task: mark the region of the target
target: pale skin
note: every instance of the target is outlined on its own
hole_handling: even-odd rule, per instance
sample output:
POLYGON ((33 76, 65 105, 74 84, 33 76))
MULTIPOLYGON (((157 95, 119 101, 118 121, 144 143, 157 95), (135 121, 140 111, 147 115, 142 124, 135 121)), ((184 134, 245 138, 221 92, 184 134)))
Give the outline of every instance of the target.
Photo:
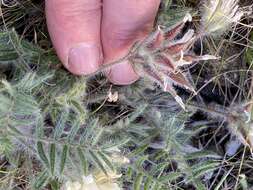
MULTIPOLYGON (((117 60, 127 54, 133 43, 144 38, 152 29, 157 12, 160 4, 160 0, 72 0, 46 0, 46 12, 48 28, 52 42, 60 59, 67 70, 76 75, 87 75, 97 71, 101 65, 117 60)), ((122 64, 114 66, 110 71, 106 73, 108 79, 114 84, 125 85, 133 83, 138 79, 138 75, 134 71, 130 64, 126 62, 122 64)))

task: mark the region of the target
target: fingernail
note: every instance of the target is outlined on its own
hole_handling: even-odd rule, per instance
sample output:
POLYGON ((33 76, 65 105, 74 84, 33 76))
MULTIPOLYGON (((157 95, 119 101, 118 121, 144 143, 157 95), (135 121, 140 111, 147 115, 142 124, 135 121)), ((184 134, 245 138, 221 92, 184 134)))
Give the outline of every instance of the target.
POLYGON ((102 56, 101 49, 98 45, 90 43, 81 43, 79 44, 78 44, 69 50, 69 54, 68 59, 67 69, 74 74, 79 75, 85 75, 90 74, 94 72, 99 68, 99 64, 100 64, 102 60, 102 56))
POLYGON ((137 75, 128 61, 125 61, 125 62, 118 65, 113 66, 113 67, 109 73, 107 75, 108 79, 114 84, 119 85, 127 85, 133 83, 140 78, 139 77, 138 75, 137 75))

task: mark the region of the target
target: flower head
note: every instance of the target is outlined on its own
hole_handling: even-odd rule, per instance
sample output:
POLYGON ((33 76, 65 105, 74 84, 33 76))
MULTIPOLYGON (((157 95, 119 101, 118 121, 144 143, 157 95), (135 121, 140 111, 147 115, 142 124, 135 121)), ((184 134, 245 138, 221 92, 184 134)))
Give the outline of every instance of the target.
POLYGON ((238 0, 206 0, 206 1, 203 5, 202 25, 202 29, 203 29, 205 33, 212 34, 222 33, 230 27, 232 23, 237 23, 243 15, 243 11, 239 11, 238 0))
POLYGON ((252 116, 253 108, 253 104, 252 102, 248 102, 248 103, 237 106, 235 112, 241 114, 237 117, 232 118, 229 118, 229 125, 232 130, 232 131, 238 138, 241 142, 242 143, 250 148, 250 149, 253 154, 253 121, 252 116))
POLYGON ((187 65, 192 63, 196 61, 212 59, 216 59, 216 57, 208 55, 200 56, 196 56, 189 53, 190 48, 194 43, 196 39, 195 37, 194 30, 189 29, 181 39, 176 39, 180 33, 186 22, 191 21, 192 18, 190 14, 187 14, 182 21, 169 28, 162 29, 160 26, 158 29, 141 42, 137 42, 130 52, 128 58, 129 62, 132 63, 134 69, 136 73, 143 77, 147 78, 163 87, 164 91, 169 92, 184 109, 184 104, 181 98, 177 94, 173 87, 174 84, 185 88, 195 93, 194 89, 187 79, 185 75, 181 70, 181 66, 187 65))
POLYGON ((109 171, 108 171, 107 175, 100 171, 98 171, 88 176, 83 176, 81 180, 72 182, 73 181, 68 181, 65 185, 65 186, 64 190, 121 190, 121 189, 117 183, 116 184, 115 180, 121 177, 121 174, 116 174, 115 172, 109 171))

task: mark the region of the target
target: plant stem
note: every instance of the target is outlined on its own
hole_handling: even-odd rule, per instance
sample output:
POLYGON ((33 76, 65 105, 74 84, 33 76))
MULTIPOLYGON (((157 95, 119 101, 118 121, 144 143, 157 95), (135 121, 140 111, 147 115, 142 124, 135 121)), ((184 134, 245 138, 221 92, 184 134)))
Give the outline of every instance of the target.
POLYGON ((113 66, 121 64, 131 56, 131 52, 128 53, 128 54, 117 60, 112 62, 106 63, 100 66, 98 70, 92 73, 85 76, 85 78, 89 78, 96 75, 97 74, 101 72, 103 72, 112 68, 113 66))
POLYGON ((132 56, 137 49, 143 44, 138 42, 140 41, 138 41, 134 43, 127 54, 124 56, 120 58, 115 61, 110 62, 108 63, 104 63, 104 64, 100 66, 98 70, 90 74, 86 75, 86 78, 90 78, 90 77, 94 76, 99 73, 102 72, 106 71, 107 69, 111 69, 113 66, 121 64, 132 56))

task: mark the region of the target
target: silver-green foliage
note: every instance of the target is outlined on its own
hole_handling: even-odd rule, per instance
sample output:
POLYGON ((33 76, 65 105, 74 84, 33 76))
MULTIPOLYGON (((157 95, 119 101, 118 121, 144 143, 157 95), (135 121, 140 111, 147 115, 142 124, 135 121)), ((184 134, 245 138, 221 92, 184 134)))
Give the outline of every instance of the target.
POLYGON ((0 40, 4 45, 0 46, 1 57, 0 66, 1 70, 0 99, 0 131, 1 151, 6 155, 11 152, 23 152, 29 155, 26 159, 35 158, 39 161, 40 169, 36 178, 32 180, 33 187, 38 190, 49 183, 57 189, 59 182, 72 178, 77 179, 98 168, 106 173, 110 170, 122 170, 125 174, 121 184, 134 189, 173 189, 181 184, 194 186, 198 189, 204 189, 202 178, 205 174, 216 169, 220 163, 216 154, 204 151, 200 149, 194 149, 191 144, 191 137, 196 133, 185 129, 184 121, 192 114, 182 114, 174 101, 168 95, 152 89, 147 90, 147 85, 142 81, 130 87, 112 88, 120 93, 120 104, 124 107, 130 107, 134 110, 124 118, 120 118, 113 122, 107 121, 111 118, 109 110, 102 115, 87 110, 85 105, 98 103, 106 98, 108 88, 104 86, 106 90, 88 99, 86 92, 87 79, 72 76, 62 69, 57 67, 58 63, 55 53, 45 51, 19 38, 14 31, 0 32, 0 40), (132 163, 123 166, 112 163, 111 154, 119 154, 121 148, 132 163), (158 110, 155 106, 162 106, 158 110), (216 160, 210 162, 210 158, 216 160))
POLYGON ((7 46, 0 47, 3 51, 1 56, 6 58, 5 60, 1 59, 3 70, 0 87, 0 136, 3 153, 24 150, 35 157, 40 161, 42 168, 42 172, 34 184, 35 189, 38 189, 45 185, 51 180, 55 178, 60 180, 77 176, 87 175, 91 167, 98 167, 106 173, 108 169, 113 170, 114 168, 109 158, 110 154, 114 153, 118 153, 118 148, 128 141, 128 137, 119 139, 115 138, 100 125, 100 120, 88 114, 82 101, 85 94, 85 81, 81 79, 79 80, 73 77, 67 77, 62 70, 48 72, 44 68, 49 66, 46 59, 39 62, 33 62, 36 58, 38 60, 44 50, 37 49, 24 41, 19 41, 17 36, 14 31, 0 33, 0 41, 7 46), (32 65, 38 68, 31 69, 32 65), (15 50, 20 48, 20 52, 15 50), (10 56, 7 60, 6 55, 10 56), (26 57, 29 53, 29 59, 26 57), (51 121, 50 125, 47 121, 51 121))

